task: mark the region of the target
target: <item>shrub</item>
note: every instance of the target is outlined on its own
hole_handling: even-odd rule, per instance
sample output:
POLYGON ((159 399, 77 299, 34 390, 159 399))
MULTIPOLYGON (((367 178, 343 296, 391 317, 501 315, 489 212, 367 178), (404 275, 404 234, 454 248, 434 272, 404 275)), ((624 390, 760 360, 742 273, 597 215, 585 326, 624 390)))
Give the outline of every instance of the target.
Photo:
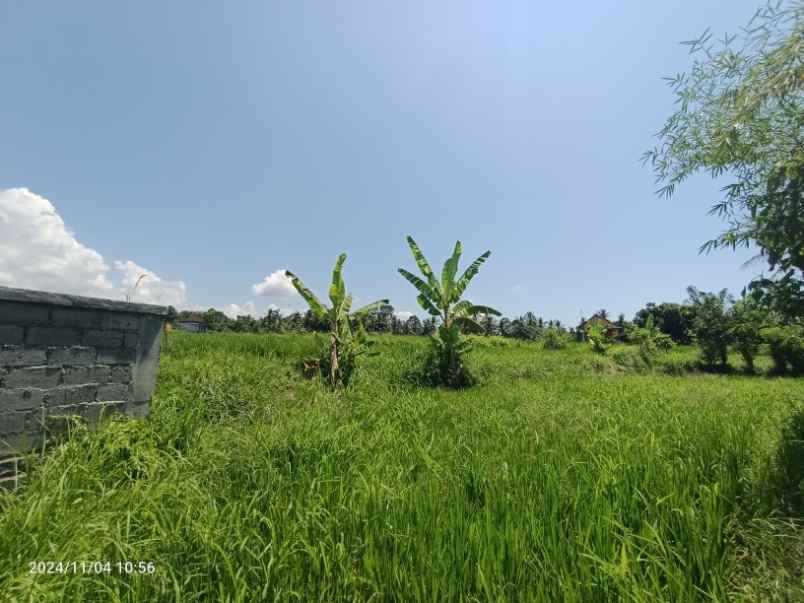
POLYGON ((734 304, 729 313, 730 324, 729 331, 734 347, 741 355, 749 372, 754 372, 754 359, 758 352, 763 339, 760 332, 767 317, 767 313, 751 298, 743 298, 734 304))
POLYGON ((591 347, 592 351, 598 354, 605 355, 607 352, 609 346, 607 340, 605 329, 601 324, 592 323, 587 326, 586 330, 586 334, 591 347))
POLYGON ((712 367, 718 365, 725 367, 728 361, 728 346, 732 341, 729 318, 726 308, 732 299, 725 288, 716 294, 698 291, 695 287, 688 287, 688 292, 694 311, 694 317, 692 325, 692 331, 701 353, 701 358, 704 365, 712 367))
POLYGON ((775 371, 783 374, 789 370, 796 374, 804 374, 804 327, 795 325, 764 328, 761 332, 763 339, 768 343, 775 371))
POLYGON ((549 327, 543 331, 541 338, 542 344, 544 348, 554 350, 563 349, 569 343, 569 337, 567 333, 561 329, 554 327, 549 327))
POLYGON ((649 314, 646 319, 643 327, 637 327, 632 330, 630 334, 630 339, 639 345, 639 354, 647 366, 652 366, 656 353, 669 351, 675 345, 671 336, 660 331, 655 325, 653 315, 649 314))

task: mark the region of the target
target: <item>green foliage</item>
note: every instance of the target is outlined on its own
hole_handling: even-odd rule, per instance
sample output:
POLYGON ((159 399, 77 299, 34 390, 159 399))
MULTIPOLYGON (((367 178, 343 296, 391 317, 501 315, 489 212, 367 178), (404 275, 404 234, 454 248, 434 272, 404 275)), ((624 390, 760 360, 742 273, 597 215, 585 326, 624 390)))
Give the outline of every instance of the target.
POLYGON ((462 331, 484 333, 484 326, 476 319, 480 315, 501 315, 498 311, 490 307, 477 305, 460 298, 491 252, 487 251, 475 260, 460 277, 456 278, 462 250, 461 242, 457 240, 452 255, 444 263, 440 281, 436 278, 427 260, 412 237, 408 236, 407 241, 412 254, 424 280, 401 267, 398 272, 414 286, 419 293, 417 300, 420 306, 434 318, 439 318, 441 323, 435 334, 430 335, 431 353, 425 364, 425 373, 429 381, 450 387, 462 387, 470 385, 473 380, 465 366, 463 357, 471 348, 462 337, 462 331))
POLYGON ((725 37, 721 43, 712 42, 708 30, 700 38, 689 43, 696 58, 690 71, 668 79, 677 99, 678 108, 659 133, 660 145, 644 155, 645 160, 651 162, 658 181, 662 183, 661 194, 672 195, 676 186, 697 172, 705 171, 714 177, 731 177, 731 182, 724 187, 725 196, 712 207, 711 213, 721 216, 729 225, 727 230, 702 246, 702 250, 756 245, 772 270, 777 271, 777 279, 761 279, 755 283, 756 289, 764 292, 772 304, 792 317, 804 316, 804 290, 802 280, 804 256, 804 146, 801 139, 804 126, 804 62, 804 3, 797 0, 782 6, 781 2, 759 10, 741 36, 725 37))
POLYGON ((286 276, 291 279, 293 285, 308 304, 312 313, 319 319, 327 322, 329 326, 329 345, 323 349, 319 359, 319 365, 328 384, 333 388, 344 387, 350 383, 356 370, 359 357, 368 351, 369 343, 359 319, 379 307, 388 303, 387 299, 377 301, 351 313, 352 296, 347 294, 342 272, 346 254, 342 253, 338 258, 332 273, 329 297, 332 305, 328 308, 323 305, 311 290, 307 288, 299 278, 290 271, 286 271, 286 276), (358 324, 353 329, 353 322, 358 324))
POLYGON ((770 327, 762 329, 761 334, 764 341, 768 343, 770 354, 773 359, 775 369, 779 374, 791 371, 795 374, 804 374, 804 327, 796 325, 770 327))
POLYGON ((635 327, 631 333, 631 337, 635 343, 639 346, 639 353, 644 362, 651 367, 658 352, 665 352, 671 350, 675 344, 672 338, 669 334, 663 333, 655 326, 653 314, 648 314, 643 327, 635 327))
POLYGON ((605 327, 601 324, 590 320, 587 324, 585 333, 591 348, 596 354, 605 355, 609 347, 609 345, 605 327))
POLYGON ((654 324, 659 331, 670 336, 675 343, 688 344, 692 341, 691 327, 693 318, 693 311, 691 306, 674 303, 649 303, 637 312, 634 319, 634 326, 639 327, 645 327, 648 318, 653 317, 654 324))
POLYGON ((722 368, 726 367, 728 362, 728 346, 733 340, 728 312, 728 307, 732 300, 726 289, 721 290, 718 294, 698 291, 695 287, 690 286, 687 290, 689 297, 689 303, 693 306, 695 315, 692 326, 692 331, 701 352, 701 359, 705 366, 712 367, 718 366, 722 368))
POLYGON ((552 350, 557 350, 565 348, 569 342, 569 337, 565 330, 559 328, 551 325, 542 332, 540 339, 544 348, 552 350))
POLYGON ((422 374, 422 382, 429 385, 441 385, 452 388, 461 388, 468 387, 474 384, 475 380, 465 364, 465 356, 473 348, 468 338, 462 337, 460 328, 454 324, 450 328, 442 325, 438 327, 437 336, 431 337, 431 345, 425 358, 422 374))
POLYGON ((761 329, 766 326, 769 319, 768 314, 764 307, 757 303, 754 297, 744 297, 733 304, 729 312, 729 331, 734 349, 738 351, 743 358, 747 372, 755 372, 754 361, 759 351, 762 340, 761 329))

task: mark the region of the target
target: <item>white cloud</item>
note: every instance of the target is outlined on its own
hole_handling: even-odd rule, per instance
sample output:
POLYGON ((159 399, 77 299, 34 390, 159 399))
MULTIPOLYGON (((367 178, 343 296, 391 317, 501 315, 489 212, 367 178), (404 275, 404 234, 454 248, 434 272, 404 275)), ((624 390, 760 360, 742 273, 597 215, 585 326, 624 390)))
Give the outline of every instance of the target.
POLYGON ((165 281, 153 272, 136 264, 135 262, 129 260, 125 262, 114 261, 114 269, 122 274, 121 286, 125 295, 130 297, 131 301, 143 303, 153 303, 177 306, 182 304, 186 298, 186 284, 182 281, 165 281))
POLYGON ((397 318, 404 321, 408 319, 412 316, 414 315, 414 313, 409 311, 397 311, 394 313, 397 318))
POLYGON ((238 316, 244 315, 245 316, 251 316, 257 318, 259 317, 257 310, 253 301, 248 301, 241 305, 235 304, 233 303, 228 305, 223 309, 223 313, 227 315, 230 318, 234 319, 238 316))
POLYGON ((281 269, 273 272, 267 276, 259 283, 253 285, 252 290, 256 295, 270 297, 279 297, 286 298, 297 294, 290 279, 285 274, 285 269, 281 269))
POLYGON ((132 301, 151 303, 179 305, 185 301, 186 285, 181 281, 164 281, 159 276, 129 260, 125 262, 116 261, 112 270, 100 253, 80 243, 68 229, 51 202, 25 188, 0 189, 0 285, 123 300, 141 274, 148 274, 132 294, 132 301))

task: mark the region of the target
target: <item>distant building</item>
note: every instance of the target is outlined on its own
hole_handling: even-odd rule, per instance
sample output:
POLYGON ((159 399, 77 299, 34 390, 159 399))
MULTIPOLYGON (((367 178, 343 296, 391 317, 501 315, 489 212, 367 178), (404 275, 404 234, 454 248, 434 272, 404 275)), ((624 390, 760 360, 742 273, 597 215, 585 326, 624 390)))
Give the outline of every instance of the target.
POLYGON ((188 316, 182 316, 176 320, 176 327, 180 330, 190 332, 206 332, 208 329, 208 325, 202 315, 193 314, 188 316))

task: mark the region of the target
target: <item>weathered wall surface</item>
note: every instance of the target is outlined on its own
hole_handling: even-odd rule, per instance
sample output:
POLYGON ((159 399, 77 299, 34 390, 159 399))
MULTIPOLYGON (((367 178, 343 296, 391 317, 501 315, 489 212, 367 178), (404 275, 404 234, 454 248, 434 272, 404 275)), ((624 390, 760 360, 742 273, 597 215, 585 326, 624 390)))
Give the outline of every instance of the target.
POLYGON ((168 310, 163 307, 0 287, 0 456, 26 451, 41 444, 44 438, 64 428, 64 415, 79 415, 91 423, 116 410, 135 416, 146 416, 157 377, 162 327, 168 310))

